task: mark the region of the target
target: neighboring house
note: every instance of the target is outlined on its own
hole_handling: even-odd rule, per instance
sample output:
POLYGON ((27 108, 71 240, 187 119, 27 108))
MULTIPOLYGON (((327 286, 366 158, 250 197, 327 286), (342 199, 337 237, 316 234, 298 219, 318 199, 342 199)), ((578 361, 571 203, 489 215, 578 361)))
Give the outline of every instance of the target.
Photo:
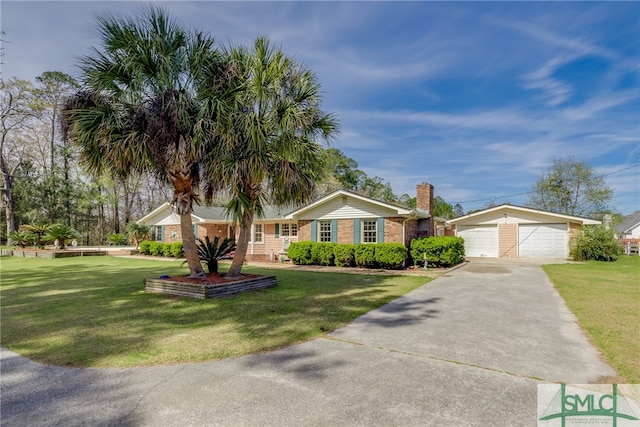
POLYGON ((624 247, 625 253, 629 255, 633 254, 640 255, 640 211, 635 211, 633 214, 625 216, 623 221, 615 227, 614 231, 618 239, 620 240, 624 247))
POLYGON ((619 239, 640 239, 640 211, 635 211, 633 214, 625 216, 623 221, 615 227, 615 233, 619 239))
POLYGON ((523 258, 565 258, 569 257, 571 245, 575 237, 582 232, 582 227, 586 225, 600 225, 600 221, 512 205, 504 204, 447 221, 455 228, 455 235, 464 238, 466 257, 523 258))
MULTIPOLYGON (((416 186, 417 209, 410 209, 375 200, 349 191, 339 190, 329 194, 301 208, 287 212, 270 207, 266 207, 264 218, 256 218, 252 227, 247 255, 247 260, 275 260, 282 251, 286 249, 291 242, 302 241, 322 241, 340 243, 401 243, 409 246, 412 239, 436 234, 444 235, 447 225, 442 218, 432 218, 431 211, 433 204, 433 186, 427 183, 423 183, 416 186)), ((195 206, 192 216, 196 237, 209 236, 210 240, 215 236, 237 238, 237 229, 230 218, 225 217, 224 207, 195 206)), ((179 219, 173 212, 169 204, 165 203, 138 221, 138 223, 152 226, 155 240, 167 242, 181 241, 179 219)))

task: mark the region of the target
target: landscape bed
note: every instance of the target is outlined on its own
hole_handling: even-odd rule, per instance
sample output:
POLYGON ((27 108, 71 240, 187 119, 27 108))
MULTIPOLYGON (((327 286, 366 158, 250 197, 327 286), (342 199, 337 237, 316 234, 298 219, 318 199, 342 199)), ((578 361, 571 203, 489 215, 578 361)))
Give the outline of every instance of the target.
POLYGON ((186 276, 151 279, 145 279, 145 291, 149 293, 159 293, 198 298, 225 298, 240 293, 253 291, 270 288, 276 286, 276 276, 249 275, 245 275, 235 280, 225 280, 224 276, 212 274, 209 274, 207 279, 195 279, 185 280, 186 276))

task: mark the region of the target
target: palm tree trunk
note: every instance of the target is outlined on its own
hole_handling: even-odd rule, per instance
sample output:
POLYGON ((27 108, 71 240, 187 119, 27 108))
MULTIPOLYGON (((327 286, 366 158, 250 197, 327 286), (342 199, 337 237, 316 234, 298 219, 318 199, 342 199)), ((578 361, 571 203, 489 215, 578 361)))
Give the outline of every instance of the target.
POLYGON ((230 267, 227 273, 227 276, 232 278, 240 276, 247 252, 252 221, 252 219, 245 219, 241 225, 240 223, 239 235, 235 253, 230 267))
POLYGON ((192 218, 190 212, 185 214, 180 214, 180 223, 184 254, 185 254, 186 260, 190 270, 189 278, 202 278, 206 277, 197 253, 197 249, 195 240, 195 236, 192 222, 192 218))

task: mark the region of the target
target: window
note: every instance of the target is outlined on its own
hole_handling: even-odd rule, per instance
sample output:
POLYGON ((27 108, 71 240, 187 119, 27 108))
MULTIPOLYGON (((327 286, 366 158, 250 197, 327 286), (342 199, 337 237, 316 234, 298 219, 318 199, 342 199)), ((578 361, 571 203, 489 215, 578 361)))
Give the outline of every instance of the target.
POLYGON ((163 226, 153 226, 152 229, 152 236, 154 241, 162 241, 164 240, 163 231, 164 231, 163 226))
POLYGON ((377 220, 362 220, 362 243, 377 243, 377 220))
POLYGON ((332 241, 331 237, 332 233, 331 226, 331 221, 319 221, 318 224, 318 241, 321 242, 330 242, 332 241))
POLYGON ((298 229, 297 224, 280 224, 280 237, 293 237, 297 236, 298 232, 298 229))
POLYGON ((263 225, 261 224, 254 224, 254 231, 253 242, 256 243, 263 243, 263 225))

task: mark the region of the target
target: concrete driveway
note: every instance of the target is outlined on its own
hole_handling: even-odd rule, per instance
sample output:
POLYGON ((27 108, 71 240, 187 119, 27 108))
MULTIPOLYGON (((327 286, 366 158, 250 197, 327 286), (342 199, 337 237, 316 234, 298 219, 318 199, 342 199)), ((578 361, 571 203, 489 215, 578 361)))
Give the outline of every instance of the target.
POLYGON ((545 382, 594 383, 615 375, 615 371, 601 360, 598 353, 588 342, 542 270, 535 264, 472 262, 359 319, 326 337, 277 351, 216 362, 120 370, 63 368, 39 365, 3 349, 1 355, 2 426, 117 426, 337 426, 399 425, 406 426, 536 426, 536 385, 545 382))

